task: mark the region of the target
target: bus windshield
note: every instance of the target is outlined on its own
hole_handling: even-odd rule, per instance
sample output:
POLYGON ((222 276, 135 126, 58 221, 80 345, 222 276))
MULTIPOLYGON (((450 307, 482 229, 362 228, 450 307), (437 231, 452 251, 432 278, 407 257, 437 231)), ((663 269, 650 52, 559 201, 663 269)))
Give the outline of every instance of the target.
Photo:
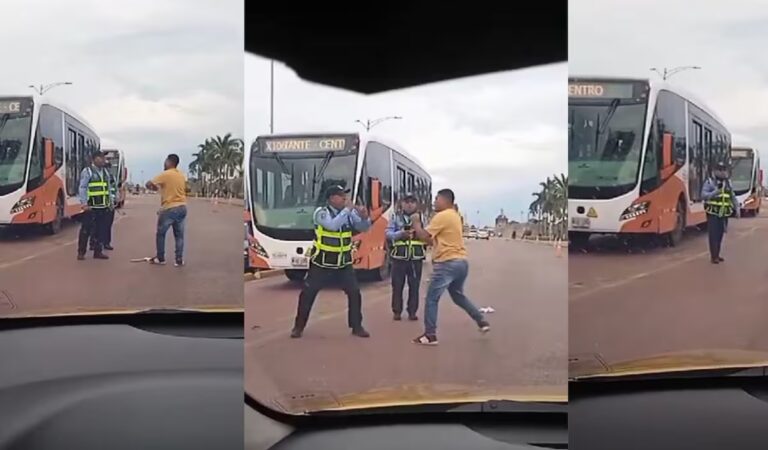
POLYGON ((16 190, 23 184, 27 162, 31 122, 31 114, 7 114, 0 114, 0 195, 16 190))
POLYGON ((617 99, 609 104, 581 103, 569 103, 569 138, 568 142, 569 158, 569 191, 571 198, 610 198, 629 192, 636 184, 640 167, 645 108, 645 103, 621 104, 617 99))
POLYGON ((751 157, 745 158, 732 158, 731 178, 732 186, 734 191, 738 196, 749 191, 752 186, 753 174, 753 160, 751 157))
POLYGON ((325 204, 324 191, 333 184, 352 189, 355 175, 356 153, 347 153, 341 154, 329 152, 297 155, 254 153, 251 160, 251 196, 257 225, 261 227, 294 230, 313 230, 313 215, 316 208, 325 204))

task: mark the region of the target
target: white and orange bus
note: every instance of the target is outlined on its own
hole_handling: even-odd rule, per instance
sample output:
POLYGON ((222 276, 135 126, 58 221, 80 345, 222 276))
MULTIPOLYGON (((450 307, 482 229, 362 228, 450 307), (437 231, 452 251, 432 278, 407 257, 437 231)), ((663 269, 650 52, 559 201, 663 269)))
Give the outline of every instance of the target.
POLYGON ((124 152, 114 149, 105 149, 103 151, 105 158, 111 165, 110 172, 117 184, 116 208, 123 208, 127 194, 127 189, 126 182, 128 179, 128 174, 125 162, 124 152))
POLYGON ((763 196, 763 172, 760 165, 760 158, 757 150, 750 147, 738 147, 734 146, 731 152, 731 166, 730 175, 732 184, 741 212, 742 216, 756 216, 759 214, 763 196))
POLYGON ((251 216, 251 263, 255 269, 283 269, 288 278, 295 281, 303 280, 309 265, 308 253, 314 240, 313 214, 316 208, 325 205, 324 191, 330 186, 339 185, 351 189, 352 197, 357 203, 366 205, 371 212, 372 226, 367 232, 354 234, 353 241, 354 268, 369 271, 379 280, 389 276, 390 265, 385 236, 385 229, 392 218, 400 197, 407 192, 413 192, 419 199, 425 215, 430 218, 432 211, 431 177, 420 163, 398 146, 378 138, 356 134, 325 133, 259 136, 246 156, 246 198, 251 216))
POLYGON ((686 227, 703 224, 706 220, 701 194, 702 185, 716 162, 730 163, 731 134, 717 115, 700 101, 675 86, 645 79, 585 78, 569 78, 569 182, 568 191, 569 237, 576 245, 585 243, 591 234, 631 234, 664 236, 669 245, 677 245, 686 227))
POLYGON ((81 208, 77 197, 80 171, 90 163, 90 153, 100 148, 99 137, 88 123, 73 112, 44 98, 17 96, 13 97, 0 97, 0 225, 41 225, 51 234, 57 233, 61 227, 62 220, 80 213, 81 208))

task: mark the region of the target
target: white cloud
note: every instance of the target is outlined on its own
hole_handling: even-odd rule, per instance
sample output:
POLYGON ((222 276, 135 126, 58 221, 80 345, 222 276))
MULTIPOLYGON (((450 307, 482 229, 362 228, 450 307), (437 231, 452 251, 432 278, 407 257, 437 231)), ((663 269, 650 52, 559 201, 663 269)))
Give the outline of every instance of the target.
POLYGON ((154 169, 165 154, 172 151, 188 156, 207 136, 229 132, 242 137, 243 71, 243 4, 241 0, 135 0, 124 8, 103 0, 27 0, 5 2, 2 8, 3 26, 0 30, 0 39, 3 43, 3 76, 0 80, 0 93, 31 94, 27 85, 71 80, 73 85, 52 90, 50 95, 68 105, 92 123, 105 143, 125 150, 130 161, 139 166, 143 164, 154 169))
POLYGON ((734 0, 727 2, 712 2, 700 5, 684 0, 629 0, 619 3, 608 0, 577 0, 569 3, 569 69, 572 74, 595 74, 648 77, 656 76, 649 71, 651 67, 701 66, 702 70, 681 72, 669 80, 684 86, 701 98, 721 116, 738 140, 753 140, 761 148, 768 149, 768 109, 762 107, 768 100, 768 59, 762 57, 768 37, 768 11, 764 0, 734 0))

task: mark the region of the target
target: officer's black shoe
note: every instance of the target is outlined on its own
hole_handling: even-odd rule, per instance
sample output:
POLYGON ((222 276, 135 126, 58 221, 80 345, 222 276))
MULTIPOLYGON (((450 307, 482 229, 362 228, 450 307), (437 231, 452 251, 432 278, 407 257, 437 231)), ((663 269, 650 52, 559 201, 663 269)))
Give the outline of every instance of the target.
POLYGON ((411 321, 416 321, 418 320, 418 316, 414 314, 410 315, 409 314, 408 320, 411 321))
POLYGON ((85 260, 85 255, 83 254, 78 254, 76 259, 80 261, 85 260))
POLYGON ((359 337, 366 338, 370 337, 370 334, 362 327, 358 327, 360 328, 355 328, 352 330, 352 334, 359 337))
POLYGON ((303 333, 303 330, 298 328, 294 328, 291 332, 291 338, 301 338, 303 333))
POLYGON ((724 262, 725 260, 724 258, 720 257, 718 258, 719 262, 724 262))
POLYGON ((712 258, 711 261, 712 264, 719 264, 720 262, 719 258, 712 258))
POLYGON ((402 320, 401 314, 395 313, 394 312, 393 319, 395 321, 401 321, 401 318, 402 320))
POLYGON ((115 248, 110 245, 104 245, 104 250, 106 250, 110 251, 115 250, 113 249, 115 248))
POLYGON ((95 254, 94 255, 94 259, 99 259, 106 260, 110 258, 106 255, 102 253, 97 253, 95 254))

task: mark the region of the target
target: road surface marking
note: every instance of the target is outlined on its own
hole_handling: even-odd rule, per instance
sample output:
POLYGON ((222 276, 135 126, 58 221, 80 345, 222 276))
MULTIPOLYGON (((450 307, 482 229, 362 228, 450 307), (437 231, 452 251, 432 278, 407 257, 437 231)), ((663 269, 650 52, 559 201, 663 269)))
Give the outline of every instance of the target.
MULTIPOLYGON (((280 337, 288 337, 290 333, 290 329, 286 328, 287 329, 276 330, 257 337, 255 339, 249 340, 246 346, 257 348, 270 341, 280 337)), ((308 326, 314 323, 320 322, 346 315, 348 310, 344 308, 337 311, 323 314, 315 315, 314 317, 310 316, 308 326)), ((379 304, 391 297, 384 295, 380 297, 374 296, 374 300, 368 300, 365 304, 370 306, 379 304)), ((295 316, 284 316, 284 317, 272 322, 281 322, 285 321, 290 323, 294 320, 295 316)))
MULTIPOLYGON (((706 250, 666 265, 658 267, 653 270, 636 274, 611 283, 601 285, 592 289, 573 294, 569 293, 569 300, 576 300, 596 293, 604 290, 618 287, 648 276, 659 272, 666 271, 681 265, 698 259, 708 255, 710 250, 706 250)), ((740 239, 752 234, 759 228, 755 226, 740 234, 736 233, 735 239, 740 239)))
MULTIPOLYGON (((6 268, 15 266, 31 260, 48 254, 61 249, 61 248, 69 246, 78 243, 79 237, 72 240, 63 242, 62 244, 52 247, 47 248, 36 253, 31 254, 22 258, 18 259, 5 263, 0 264, 0 269, 4 269, 6 268)), ((113 226, 118 223, 125 216, 123 215, 116 217, 113 226)))

